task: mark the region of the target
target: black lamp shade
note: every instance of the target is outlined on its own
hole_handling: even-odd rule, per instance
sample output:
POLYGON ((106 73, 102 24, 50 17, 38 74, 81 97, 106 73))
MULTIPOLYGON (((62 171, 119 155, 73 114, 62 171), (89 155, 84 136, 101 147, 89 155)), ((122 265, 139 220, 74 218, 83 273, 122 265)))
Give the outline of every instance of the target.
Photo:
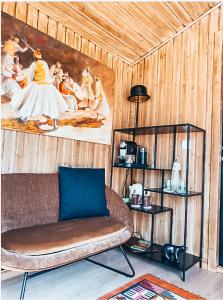
POLYGON ((132 87, 130 92, 130 96, 128 98, 129 101, 138 103, 140 102, 144 102, 150 99, 150 97, 151 96, 147 95, 147 90, 145 86, 141 85, 136 85, 132 87))

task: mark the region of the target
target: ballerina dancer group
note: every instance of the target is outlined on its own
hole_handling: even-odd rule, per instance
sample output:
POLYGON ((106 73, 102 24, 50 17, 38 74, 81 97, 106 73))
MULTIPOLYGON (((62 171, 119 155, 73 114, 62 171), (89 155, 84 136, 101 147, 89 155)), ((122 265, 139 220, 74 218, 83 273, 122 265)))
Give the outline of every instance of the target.
POLYGON ((26 46, 25 48, 20 47, 18 37, 14 36, 2 45, 3 51, 1 70, 1 95, 4 95, 11 99, 10 104, 14 110, 18 119, 22 122, 26 122, 30 118, 39 116, 43 116, 53 120, 53 128, 57 127, 59 115, 68 112, 73 112, 77 110, 91 110, 97 113, 98 118, 103 119, 107 118, 110 114, 110 110, 100 79, 94 76, 91 72, 89 68, 84 69, 82 73, 82 83, 80 87, 69 75, 68 72, 63 72, 61 63, 58 61, 49 69, 47 62, 42 57, 41 51, 38 49, 34 50, 23 40, 26 46), (18 52, 24 53, 30 48, 33 52, 33 56, 34 60, 28 68, 24 69, 19 60, 18 52), (92 86, 95 83, 95 94, 93 93, 92 86))

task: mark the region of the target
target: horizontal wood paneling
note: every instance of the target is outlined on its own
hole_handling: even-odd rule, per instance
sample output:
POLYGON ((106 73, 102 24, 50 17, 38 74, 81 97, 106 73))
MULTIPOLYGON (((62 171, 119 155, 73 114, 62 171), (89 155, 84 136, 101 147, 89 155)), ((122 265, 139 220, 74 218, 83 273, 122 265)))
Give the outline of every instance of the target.
MULTIPOLYGON (((2 130, 2 173, 25 172, 56 172, 59 165, 90 167, 106 167, 107 183, 109 179, 110 169, 110 146, 59 138, 52 137, 12 131, 8 130, 2 130)), ((22 3, 7 2, 3 4, 3 11, 11 15, 15 16, 22 21, 59 40, 106 65, 114 70, 116 77, 114 104, 114 111, 119 113, 113 113, 113 127, 121 127, 128 123, 128 114, 126 110, 128 103, 126 99, 129 94, 131 84, 132 68, 116 57, 105 51, 88 40, 82 37, 62 24, 58 23, 55 19, 49 17, 32 6, 22 3)), ((121 176, 120 180, 124 180, 121 176)))
MULTIPOLYGON (((222 68, 222 40, 223 36, 222 21, 223 15, 221 6, 183 32, 133 67, 133 79, 132 83, 137 84, 144 82, 152 99, 145 103, 140 104, 140 126, 149 125, 159 125, 171 123, 191 123, 206 129, 207 138, 206 143, 205 201, 204 206, 204 230, 203 253, 205 265, 208 269, 215 270, 218 264, 218 233, 220 189, 220 156, 222 121, 222 96, 221 92, 222 68)), ((189 199, 188 232, 188 238, 189 252, 199 253, 200 198, 189 199)), ((184 202, 181 198, 165 197, 165 205, 174 207, 174 219, 173 240, 174 244, 183 244, 183 239, 184 202)), ((201 156, 197 155, 202 152, 201 138, 192 139, 191 154, 190 188, 200 189, 201 181, 197 175, 201 170, 201 156)), ((158 242, 166 242, 168 230, 163 230, 164 222, 169 220, 167 216, 165 220, 159 217, 157 221, 155 234, 158 242)), ((150 238, 148 227, 149 222, 147 214, 139 215, 136 218, 136 229, 144 233, 146 237, 150 238)), ((162 150, 158 151, 161 163, 170 162, 168 152, 171 146, 168 136, 161 143, 162 150)), ((192 9, 191 3, 184 2, 180 4, 187 9, 193 19, 197 17, 197 11, 192 9)), ((184 169, 185 153, 180 146, 177 150, 177 154, 184 169)), ((153 186, 158 180, 154 173, 146 179, 146 184, 153 186)), ((178 10, 180 5, 174 4, 178 10)), ((158 201, 154 194, 154 202, 158 201)))

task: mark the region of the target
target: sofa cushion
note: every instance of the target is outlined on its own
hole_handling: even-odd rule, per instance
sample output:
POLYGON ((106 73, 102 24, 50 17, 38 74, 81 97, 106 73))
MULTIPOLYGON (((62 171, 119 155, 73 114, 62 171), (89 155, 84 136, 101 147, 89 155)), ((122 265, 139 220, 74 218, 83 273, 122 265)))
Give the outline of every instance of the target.
POLYGON ((105 169, 78 168, 59 167, 60 196, 60 221, 78 218, 84 218, 100 216, 109 216, 109 210, 107 209, 107 205, 105 193, 105 169))
POLYGON ((73 220, 43 225, 11 230, 2 234, 2 247, 7 250, 12 252, 21 253, 27 255, 37 255, 48 254, 70 249, 76 247, 106 240, 119 235, 126 229, 126 226, 113 217, 96 217, 85 219, 73 220))

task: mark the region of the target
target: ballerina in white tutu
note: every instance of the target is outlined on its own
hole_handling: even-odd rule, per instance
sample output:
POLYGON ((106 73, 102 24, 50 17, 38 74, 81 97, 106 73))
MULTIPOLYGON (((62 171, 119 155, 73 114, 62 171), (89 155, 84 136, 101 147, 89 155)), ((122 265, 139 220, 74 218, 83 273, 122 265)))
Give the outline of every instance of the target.
POLYGON ((35 61, 30 65, 29 72, 30 82, 17 96, 13 98, 11 104, 14 110, 16 110, 18 118, 24 121, 31 117, 44 116, 53 119, 53 123, 54 129, 56 126, 56 122, 60 113, 62 113, 68 110, 67 105, 63 97, 60 93, 52 83, 50 75, 49 68, 46 62, 42 58, 41 51, 38 49, 34 51, 34 57, 35 61))

